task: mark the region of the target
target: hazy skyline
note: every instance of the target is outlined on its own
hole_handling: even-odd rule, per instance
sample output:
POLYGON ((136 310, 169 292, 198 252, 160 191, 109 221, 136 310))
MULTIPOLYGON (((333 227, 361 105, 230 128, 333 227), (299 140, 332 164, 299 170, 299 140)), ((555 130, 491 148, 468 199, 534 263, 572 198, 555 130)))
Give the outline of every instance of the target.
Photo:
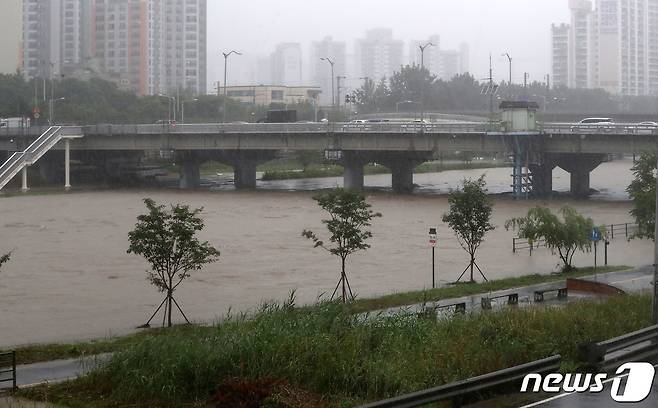
POLYGON ((382 0, 335 0, 331 1, 287 0, 276 2, 269 0, 208 0, 208 34, 209 60, 208 83, 223 79, 223 59, 220 51, 236 49, 248 56, 268 56, 279 42, 301 42, 304 48, 304 71, 308 70, 308 44, 329 35, 348 44, 348 55, 353 52, 354 41, 364 36, 366 30, 378 27, 392 28, 396 38, 405 41, 405 53, 410 40, 426 38, 433 34, 440 35, 442 49, 457 48, 462 41, 470 45, 470 70, 478 80, 487 76, 489 52, 493 55, 494 75, 497 80, 508 78, 508 62, 502 53, 509 52, 513 59, 513 81, 519 83, 523 81, 523 72, 529 72, 531 80, 541 80, 550 70, 550 23, 569 22, 568 0, 407 0, 402 7, 388 6, 393 2, 382 0))

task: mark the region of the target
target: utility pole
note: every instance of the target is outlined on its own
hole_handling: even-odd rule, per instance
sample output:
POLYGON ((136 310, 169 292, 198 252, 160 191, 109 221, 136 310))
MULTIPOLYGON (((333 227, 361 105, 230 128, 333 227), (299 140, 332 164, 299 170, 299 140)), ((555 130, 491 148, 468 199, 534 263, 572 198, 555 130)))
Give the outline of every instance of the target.
POLYGON ((494 109, 494 105, 493 101, 494 99, 493 78, 492 57, 490 52, 489 61, 489 77, 490 99, 490 119, 493 123, 494 109))
POLYGON ((505 56, 506 56, 509 62, 509 80, 508 84, 509 92, 509 99, 512 99, 512 59, 508 52, 502 55, 505 56))
MULTIPOLYGON (((430 42, 429 42, 424 45, 419 45, 419 48, 421 52, 421 75, 424 75, 424 53, 425 49, 429 47, 434 46, 434 44, 430 42)), ((424 87, 422 83, 421 84, 421 92, 420 99, 421 107, 421 125, 424 123, 424 87)), ((420 126, 422 130, 424 130, 424 126, 420 126)))
POLYGON ((227 104, 226 106, 227 96, 227 65, 228 57, 233 54, 239 55, 243 55, 240 52, 233 50, 227 53, 223 52, 222 54, 224 57, 225 62, 224 71, 224 88, 223 111, 223 123, 226 123, 226 110, 227 104))
POLYGON ((333 60, 332 60, 328 57, 323 57, 319 60, 326 61, 330 64, 331 68, 331 74, 332 102, 332 107, 335 111, 336 103, 335 87, 334 80, 334 68, 335 64, 333 60))
POLYGON ((550 74, 547 74, 546 77, 546 82, 547 90, 549 93, 551 88, 550 85, 550 74))
POLYGON ((658 175, 656 178, 656 207, 655 212, 656 216, 655 220, 654 239, 654 268, 653 285, 654 283, 653 297, 652 320, 653 324, 658 324, 658 175))
POLYGON ((340 110, 341 100, 341 80, 347 78, 344 76, 340 76, 336 76, 336 78, 337 84, 336 82, 337 93, 337 102, 339 110, 340 110))

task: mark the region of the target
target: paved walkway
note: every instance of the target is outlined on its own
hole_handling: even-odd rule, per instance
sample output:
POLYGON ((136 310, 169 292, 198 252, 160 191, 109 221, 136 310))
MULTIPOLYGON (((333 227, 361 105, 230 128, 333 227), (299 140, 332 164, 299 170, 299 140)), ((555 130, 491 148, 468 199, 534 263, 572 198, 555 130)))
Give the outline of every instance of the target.
MULTIPOLYGON (((534 291, 555 290, 566 287, 566 279, 559 281, 503 290, 488 293, 484 293, 456 298, 444 299, 437 302, 430 302, 425 306, 437 306, 450 305, 458 303, 465 303, 467 312, 482 312, 482 297, 496 298, 491 301, 492 309, 499 309, 507 306, 507 295, 514 293, 518 294, 518 307, 526 307, 534 304, 534 291)), ((652 286, 653 266, 646 266, 625 271, 611 272, 580 277, 580 279, 608 284, 619 288, 628 293, 650 290, 652 286)), ((590 298, 595 295, 581 292, 569 292, 567 299, 557 299, 557 291, 545 294, 545 300, 540 304, 545 306, 560 304, 585 298, 590 298)), ((379 312, 384 315, 392 315, 402 313, 419 313, 423 311, 424 304, 414 304, 405 306, 389 308, 379 312)), ((447 316, 451 316, 454 309, 443 309, 443 313, 447 316)))

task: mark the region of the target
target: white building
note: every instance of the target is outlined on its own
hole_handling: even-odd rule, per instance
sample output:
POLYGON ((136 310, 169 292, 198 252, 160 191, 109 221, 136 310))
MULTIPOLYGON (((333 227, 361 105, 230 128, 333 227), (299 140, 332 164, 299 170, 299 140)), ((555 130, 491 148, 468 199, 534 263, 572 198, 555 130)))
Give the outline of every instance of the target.
POLYGON ((393 30, 384 28, 379 28, 366 31, 366 39, 357 40, 356 45, 357 54, 359 55, 360 69, 360 76, 369 78, 377 82, 384 77, 390 77, 395 71, 399 71, 403 63, 403 41, 393 39, 393 30))
POLYGON ((21 65, 22 58, 21 54, 22 34, 22 0, 3 0, 3 22, 0 26, 0 50, 3 56, 0 60, 0 74, 12 74, 17 72, 21 65))
POLYGON ((554 86, 569 86, 569 24, 564 24, 557 25, 553 24, 551 28, 552 50, 551 56, 552 74, 552 78, 554 86))
MULTIPOLYGON (((590 0, 570 0, 571 23, 568 27, 567 85, 576 88, 602 88, 612 93, 624 95, 658 95, 658 0, 595 0, 594 8, 590 0)), ((560 26, 553 29, 553 66, 554 76, 564 68, 563 62, 555 55, 564 52, 561 43, 565 28, 560 26)))
POLYGON ((331 37, 326 37, 320 41, 313 42, 311 46, 311 58, 309 66, 311 67, 311 82, 322 90, 321 99, 321 104, 330 105, 332 102, 332 82, 335 88, 336 76, 346 76, 347 72, 346 59, 346 43, 334 41, 331 37), (330 63, 325 60, 321 60, 321 58, 329 58, 334 64, 334 78, 332 78, 332 72, 330 63))
POLYGON ((302 83, 302 52, 300 43, 282 43, 277 45, 275 50, 271 57, 272 81, 274 85, 291 86, 300 86, 302 83))

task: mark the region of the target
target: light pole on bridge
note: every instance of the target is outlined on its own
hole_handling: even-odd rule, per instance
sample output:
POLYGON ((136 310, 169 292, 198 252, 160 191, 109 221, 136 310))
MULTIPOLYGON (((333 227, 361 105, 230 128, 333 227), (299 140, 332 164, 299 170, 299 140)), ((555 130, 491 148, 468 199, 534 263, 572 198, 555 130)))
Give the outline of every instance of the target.
MULTIPOLYGON (((424 45, 419 45, 419 48, 421 52, 421 75, 424 75, 424 54, 425 50, 429 47, 434 46, 433 42, 429 42, 424 45)), ((422 124, 424 121, 424 87, 422 83, 421 84, 421 93, 420 97, 421 111, 421 115, 420 119, 422 124)))
POLYGON ((175 107, 176 103, 176 99, 175 97, 164 94, 158 94, 158 96, 169 99, 168 106, 168 124, 171 124, 172 116, 172 106, 174 107, 173 112, 173 120, 175 123, 176 119, 176 112, 175 107))
POLYGON ((181 123, 184 124, 185 122, 185 104, 187 103, 196 102, 200 99, 197 98, 194 98, 194 99, 186 101, 182 101, 181 104, 181 123))
POLYGON ((327 61, 330 65, 331 67, 331 77, 332 85, 331 83, 332 93, 332 107, 335 111, 336 101, 335 94, 334 73, 334 69, 335 63, 330 58, 326 57, 321 57, 323 58, 319 58, 323 61, 327 61))
POLYGON ((223 123, 226 123, 227 96, 227 65, 228 57, 233 54, 239 55, 243 54, 237 51, 233 50, 227 53, 225 52, 221 53, 224 57, 225 64, 224 65, 224 87, 223 110, 223 123))

